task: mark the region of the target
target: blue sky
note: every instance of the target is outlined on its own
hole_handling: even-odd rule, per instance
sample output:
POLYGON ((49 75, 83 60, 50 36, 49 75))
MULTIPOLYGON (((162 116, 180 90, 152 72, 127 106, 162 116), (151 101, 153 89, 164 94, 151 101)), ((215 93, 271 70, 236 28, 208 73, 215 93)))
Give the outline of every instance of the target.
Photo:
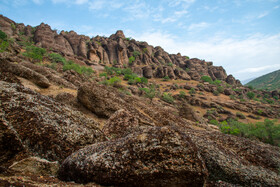
POLYGON ((109 36, 119 30, 123 30, 126 36, 134 38, 140 41, 145 41, 154 46, 160 46, 170 53, 180 53, 194 58, 194 57, 208 61, 213 61, 215 65, 224 67, 228 74, 233 74, 237 79, 244 80, 252 77, 256 77, 275 70, 280 69, 280 0, 0 0, 0 13, 8 17, 16 22, 34 26, 38 25, 42 22, 49 24, 53 29, 70 31, 73 30, 80 34, 84 34, 90 36, 102 35, 109 36))

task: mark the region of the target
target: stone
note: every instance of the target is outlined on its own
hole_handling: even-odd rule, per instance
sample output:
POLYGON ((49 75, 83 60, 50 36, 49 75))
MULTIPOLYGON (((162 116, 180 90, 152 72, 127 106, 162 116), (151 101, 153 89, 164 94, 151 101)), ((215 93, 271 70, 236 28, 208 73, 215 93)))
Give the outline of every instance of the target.
POLYGON ((48 161, 48 160, 37 157, 29 157, 14 163, 8 168, 8 172, 14 175, 27 175, 29 174, 45 176, 55 176, 59 168, 59 164, 57 161, 53 162, 48 161))
POLYGON ((13 158, 14 153, 27 151, 27 154, 32 154, 51 161, 61 161, 73 152, 88 144, 91 144, 104 139, 104 135, 98 128, 99 124, 96 122, 86 117, 81 113, 73 110, 67 106, 55 101, 49 97, 43 96, 29 89, 17 84, 0 81, 0 97, 1 103, 0 114, 0 118, 3 122, 1 127, 5 133, 2 134, 2 138, 5 142, 3 149, 6 147, 7 154, 6 159, 2 159, 2 161, 13 158))
POLYGON ((93 181, 102 185, 125 186, 203 186, 206 180, 208 173, 203 161, 195 146, 190 140, 187 135, 174 127, 155 127, 143 129, 142 131, 131 134, 123 138, 113 140, 99 143, 88 146, 74 153, 63 162, 58 172, 59 179, 70 181, 69 180, 81 183, 87 183, 93 181))
POLYGON ((150 66, 146 66, 142 68, 143 70, 143 75, 144 77, 149 79, 153 77, 153 71, 151 67, 150 66))
POLYGON ((32 70, 17 63, 10 62, 6 59, 1 59, 0 57, 0 69, 3 69, 0 71, 5 71, 24 78, 29 80, 39 86, 43 88, 48 88, 50 85, 50 83, 48 79, 44 76, 32 70))

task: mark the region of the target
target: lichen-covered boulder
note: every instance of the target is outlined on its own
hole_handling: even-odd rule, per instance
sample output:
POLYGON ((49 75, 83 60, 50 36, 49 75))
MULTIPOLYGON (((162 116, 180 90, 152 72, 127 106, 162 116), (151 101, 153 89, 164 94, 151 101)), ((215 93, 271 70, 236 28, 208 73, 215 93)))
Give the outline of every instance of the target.
POLYGON ((63 180, 69 180, 81 183, 87 183, 93 181, 102 185, 127 186, 203 186, 206 180, 208 173, 203 161, 195 146, 187 135, 174 127, 151 127, 129 135, 125 137, 105 142, 98 143, 84 148, 74 153, 63 162, 58 172, 59 178, 63 180))
POLYGON ((102 141, 104 137, 102 132, 98 128, 99 124, 96 122, 86 117, 81 113, 73 110, 65 105, 57 102, 49 97, 43 96, 31 90, 17 84, 0 81, 0 120, 0 153, 6 153, 0 156, 0 165, 12 159, 17 154, 23 152, 44 158, 50 161, 61 161, 75 151, 86 145, 94 143, 98 141, 102 141))

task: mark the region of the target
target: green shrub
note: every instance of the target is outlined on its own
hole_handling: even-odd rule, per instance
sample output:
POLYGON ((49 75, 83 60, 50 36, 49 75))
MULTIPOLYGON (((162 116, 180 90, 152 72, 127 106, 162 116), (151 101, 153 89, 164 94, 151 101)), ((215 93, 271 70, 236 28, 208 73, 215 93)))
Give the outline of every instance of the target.
POLYGON ((254 89, 252 85, 248 85, 250 86, 246 86, 251 90, 253 90, 254 89))
POLYGON ((168 103, 171 103, 171 105, 174 101, 174 99, 171 93, 168 93, 164 92, 162 96, 162 100, 168 103))
POLYGON ((219 125, 219 122, 216 120, 213 119, 209 121, 209 123, 217 126, 219 125))
POLYGON ((9 46, 9 42, 7 41, 0 41, 0 52, 3 52, 7 50, 9 46))
POLYGON ((202 76, 201 79, 203 82, 207 82, 212 83, 213 82, 211 78, 212 77, 206 76, 202 76))
POLYGON ((217 90, 219 93, 223 93, 224 91, 224 87, 222 86, 218 86, 217 90))
POLYGON ((135 57, 134 56, 130 56, 132 57, 129 57, 129 64, 131 64, 135 61, 135 57))
POLYGON ((170 62, 166 64, 169 65, 167 66, 173 67, 173 64, 170 62))
POLYGON ((249 99, 253 99, 255 97, 255 93, 253 92, 249 92, 246 94, 249 99))
POLYGON ((133 38, 130 37, 127 37, 126 40, 129 41, 133 38))
POLYGON ((107 73, 105 72, 103 73, 101 73, 100 72, 99 77, 103 77, 107 78, 107 73))
POLYGON ((133 54, 133 55, 136 59, 137 57, 138 56, 142 54, 138 51, 134 51, 133 54))
POLYGON ((189 56, 184 57, 187 59, 185 60, 189 60, 190 59, 189 56))
POLYGON ((196 92, 194 88, 192 88, 189 90, 189 94, 192 95, 196 94, 196 92))
POLYGON ((120 78, 115 76, 116 77, 113 77, 108 80, 107 79, 108 85, 113 86, 119 85, 121 83, 121 79, 120 78))
POLYGON ((217 90, 214 90, 213 93, 214 96, 217 96, 221 93, 217 90))
POLYGON ((45 56, 46 50, 46 49, 33 46, 27 46, 26 48, 26 52, 23 53, 23 55, 33 59, 36 60, 42 61, 44 54, 45 56))
POLYGON ((184 91, 180 91, 179 93, 179 97, 184 98, 186 94, 184 91))
POLYGON ((164 78, 163 76, 163 81, 169 81, 171 79, 167 76, 165 76, 164 78))
POLYGON ((8 40, 7 39, 7 37, 6 33, 1 30, 0 31, 0 39, 4 41, 8 40))
POLYGON ((188 68, 186 68, 185 71, 188 72, 191 70, 188 68))
POLYGON ((229 96, 231 100, 235 100, 236 99, 235 95, 229 95, 229 96))
POLYGON ((76 71, 77 73, 82 74, 91 75, 94 71, 93 72, 92 68, 83 66, 81 66, 77 64, 70 60, 70 61, 65 62, 63 66, 63 71, 72 70, 76 71))
POLYGON ((236 112, 236 116, 241 119, 246 119, 246 117, 243 113, 239 112, 236 112))
POLYGON ((233 120, 229 120, 227 124, 226 123, 222 124, 224 123, 219 124, 220 130, 224 133, 253 139, 257 139, 265 143, 268 143, 273 145, 280 146, 280 124, 275 124, 276 121, 267 119, 265 119, 264 122, 258 122, 255 124, 251 124, 253 123, 246 124, 233 120))
POLYGON ((54 53, 52 53, 48 55, 50 59, 53 63, 60 63, 58 62, 66 63, 66 61, 64 57, 63 58, 60 54, 54 53))
POLYGON ((148 84, 148 79, 144 77, 139 78, 141 79, 141 83, 146 84, 148 84))
POLYGON ((219 85, 223 82, 220 80, 216 79, 216 80, 211 83, 215 85, 219 85))
POLYGON ((157 93, 155 88, 157 87, 153 84, 148 88, 139 88, 139 90, 143 91, 145 93, 145 97, 149 98, 150 100, 151 103, 152 101, 152 100, 156 95, 157 93))
POLYGON ((13 23, 11 23, 11 26, 13 30, 16 30, 16 25, 13 23))

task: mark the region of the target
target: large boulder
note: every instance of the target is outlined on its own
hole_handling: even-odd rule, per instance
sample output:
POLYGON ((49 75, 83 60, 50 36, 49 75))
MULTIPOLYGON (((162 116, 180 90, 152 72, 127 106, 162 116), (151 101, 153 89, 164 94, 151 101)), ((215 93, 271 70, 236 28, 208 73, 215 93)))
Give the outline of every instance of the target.
POLYGON ((280 182, 279 168, 280 162, 280 148, 259 142, 256 142, 248 139, 230 135, 226 135, 219 132, 195 130, 188 130, 188 133, 193 141, 197 146, 200 153, 204 159, 209 173, 209 181, 224 181, 232 184, 244 186, 279 186, 280 182))
POLYGON ((13 74, 27 79, 39 86, 44 88, 48 88, 50 86, 50 82, 49 81, 46 77, 40 74, 33 70, 21 65, 16 62, 15 63, 8 61, 10 60, 0 58, 0 71, 5 72, 9 72, 13 74))
POLYGON ((63 180, 69 180, 81 183, 85 183, 93 181, 103 185, 126 186, 203 186, 206 180, 208 173, 203 161, 195 146, 187 135, 175 128, 167 127, 152 127, 136 133, 131 134, 123 138, 91 145, 84 148, 74 153, 63 162, 58 172, 59 178, 63 180))
POLYGON ((0 153, 6 153, 1 155, 1 164, 10 160, 17 154, 21 152, 38 156, 51 161, 61 161, 73 152, 88 144, 91 144, 103 140, 104 137, 102 132, 98 128, 99 124, 96 122, 86 117, 81 113, 73 110, 65 105, 59 103, 48 97, 43 96, 31 90, 17 84, 0 81, 0 93, 1 106, 0 110, 1 128, 1 140, 1 148, 0 153))
POLYGON ((153 77, 153 70, 151 66, 146 66, 142 68, 143 70, 143 75, 144 77, 149 79, 153 77))
POLYGON ((113 92, 106 88, 106 86, 102 85, 98 85, 95 83, 91 83, 93 84, 84 84, 78 89, 77 98, 79 102, 91 111, 100 117, 103 117, 108 118, 114 113, 121 108, 126 103, 113 92))

